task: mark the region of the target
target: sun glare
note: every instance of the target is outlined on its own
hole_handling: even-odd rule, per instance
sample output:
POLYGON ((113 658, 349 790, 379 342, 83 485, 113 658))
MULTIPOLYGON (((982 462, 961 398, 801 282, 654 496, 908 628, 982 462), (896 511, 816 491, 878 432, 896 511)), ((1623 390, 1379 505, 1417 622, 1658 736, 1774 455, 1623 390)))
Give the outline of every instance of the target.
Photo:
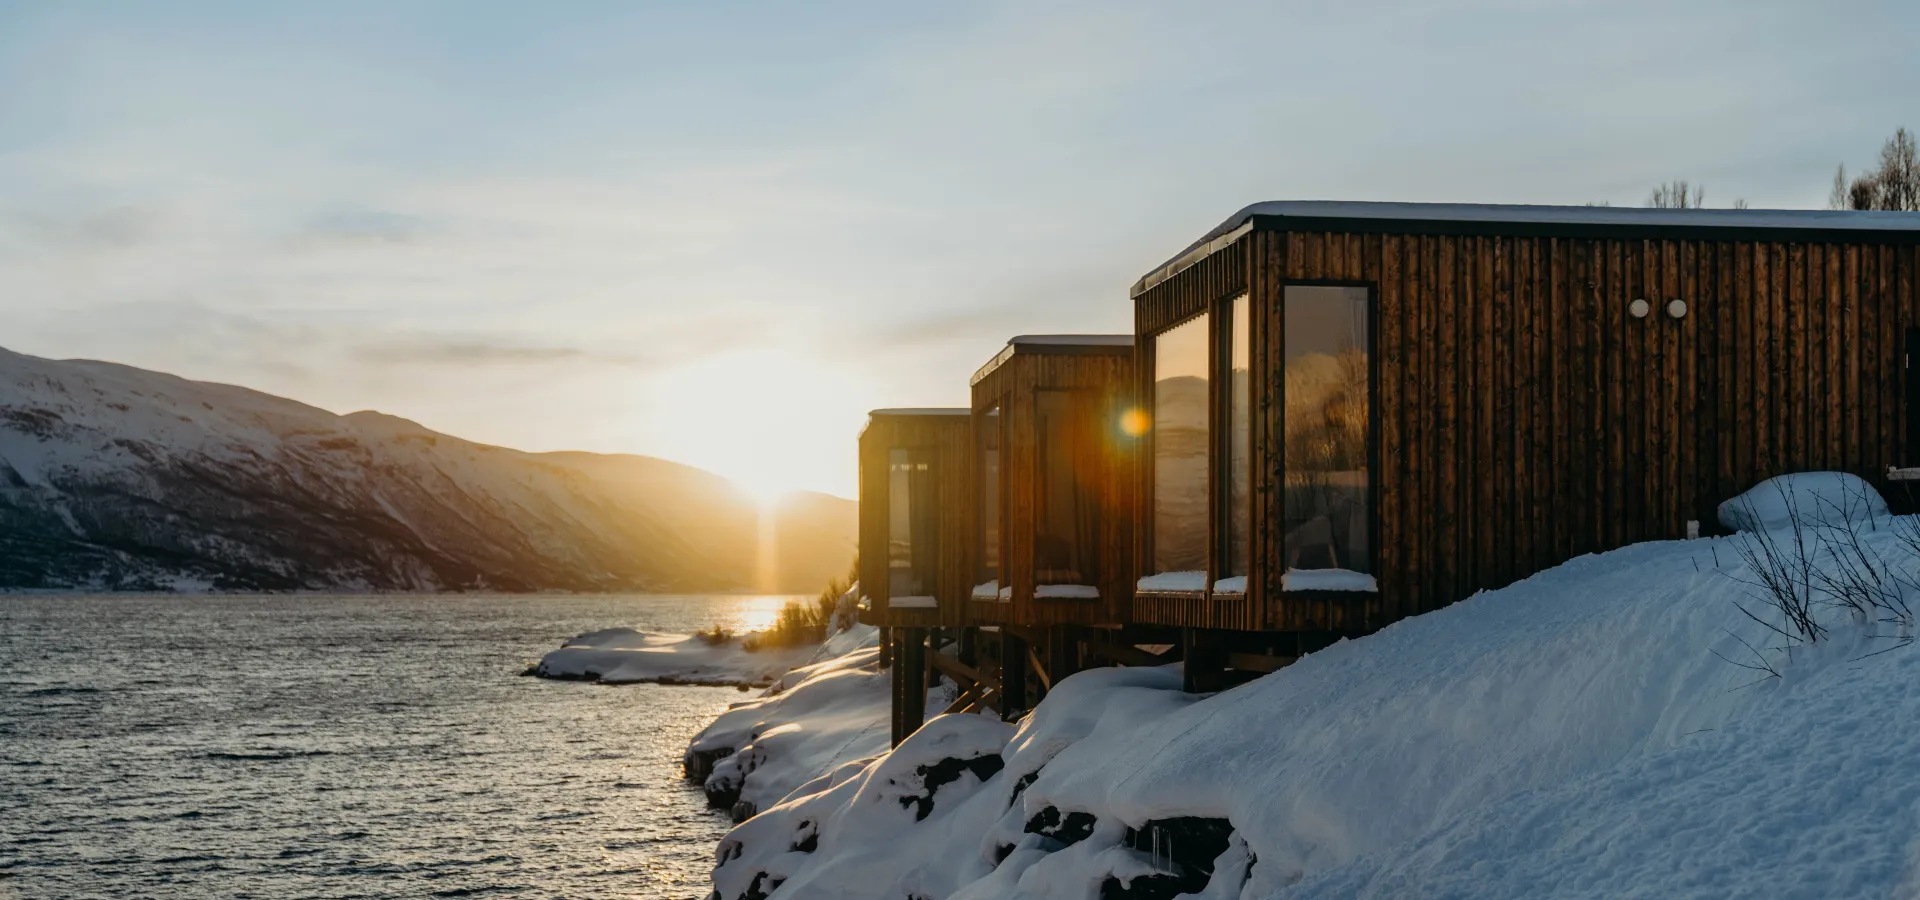
POLYGON ((869 405, 866 385, 826 359, 779 350, 739 350, 708 357, 663 375, 656 381, 658 418, 672 430, 667 455, 727 477, 765 508, 773 508, 786 494, 805 489, 851 494, 853 445, 869 405))

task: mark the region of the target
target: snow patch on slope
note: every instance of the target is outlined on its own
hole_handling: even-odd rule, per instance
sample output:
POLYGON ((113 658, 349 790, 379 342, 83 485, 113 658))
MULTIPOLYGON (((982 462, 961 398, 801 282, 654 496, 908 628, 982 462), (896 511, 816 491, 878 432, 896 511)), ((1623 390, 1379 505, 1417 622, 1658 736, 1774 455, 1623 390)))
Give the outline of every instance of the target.
MULTIPOLYGON (((1205 888, 1206 897, 1885 896, 1920 891, 1920 786, 1910 775, 1920 752, 1920 657, 1882 627, 1836 620, 1834 642, 1768 651, 1770 632, 1735 608, 1753 604, 1734 538, 1644 544, 1575 560, 1516 584, 1315 653, 1282 671, 1216 696, 1180 694, 1177 669, 1093 670, 1065 679, 1000 749, 1003 768, 915 820, 872 798, 900 771, 941 764, 947 751, 911 741, 867 764, 848 763, 736 829, 723 844, 714 878, 720 896, 999 898, 1089 898, 1151 884, 1157 870, 1130 833, 1223 820, 1233 830, 1205 888), (1728 663, 1759 647, 1783 673, 1770 679, 1728 663)), ((1864 538, 1893 554, 1884 529, 1864 538)))

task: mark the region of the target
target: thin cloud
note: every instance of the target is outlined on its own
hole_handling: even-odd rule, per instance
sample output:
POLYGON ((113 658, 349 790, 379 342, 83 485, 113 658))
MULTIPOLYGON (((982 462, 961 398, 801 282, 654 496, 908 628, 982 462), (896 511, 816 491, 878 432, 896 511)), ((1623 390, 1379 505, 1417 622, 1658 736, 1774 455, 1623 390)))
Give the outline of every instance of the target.
POLYGON ((389 340, 356 347, 352 351, 352 356, 362 363, 393 366, 422 366, 531 365, 569 363, 587 363, 623 366, 647 366, 650 362, 642 357, 630 354, 603 353, 572 346, 538 346, 469 339, 451 339, 427 336, 389 340))

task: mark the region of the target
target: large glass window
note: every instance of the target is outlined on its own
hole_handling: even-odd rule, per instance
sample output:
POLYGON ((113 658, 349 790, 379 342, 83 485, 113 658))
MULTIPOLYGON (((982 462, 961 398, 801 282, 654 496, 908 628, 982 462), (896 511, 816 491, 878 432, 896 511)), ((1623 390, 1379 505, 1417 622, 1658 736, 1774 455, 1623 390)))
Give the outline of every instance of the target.
POLYGON ((1154 384, 1152 394, 1152 504, 1151 541, 1154 573, 1207 572, 1209 424, 1209 317, 1204 314, 1157 335, 1153 341, 1154 384))
POLYGON ((938 517, 930 451, 894 447, 889 451, 888 468, 889 539, 888 544, 889 597, 933 596, 937 577, 938 539, 938 517))
POLYGON ((1098 501, 1086 480, 1102 470, 1097 444, 1101 434, 1090 420, 1090 399, 1084 391, 1041 389, 1035 392, 1035 428, 1036 496, 1034 554, 1036 585, 1094 585, 1097 577, 1098 534, 1096 528, 1098 501))
POLYGON ((980 566, 977 578, 981 587, 996 593, 1001 585, 1001 496, 1002 492, 1001 453, 1003 430, 1000 406, 995 405, 982 416, 976 431, 979 480, 979 554, 980 566))
POLYGON ((1244 294, 1230 303, 1229 365, 1227 371, 1229 402, 1228 439, 1228 498, 1225 576, 1243 576, 1249 574, 1248 563, 1251 553, 1251 515, 1253 472, 1252 456, 1250 300, 1244 294))
POLYGON ((1369 300, 1366 288, 1292 285, 1284 289, 1284 551, 1286 568, 1372 571, 1370 448, 1370 367, 1369 300))

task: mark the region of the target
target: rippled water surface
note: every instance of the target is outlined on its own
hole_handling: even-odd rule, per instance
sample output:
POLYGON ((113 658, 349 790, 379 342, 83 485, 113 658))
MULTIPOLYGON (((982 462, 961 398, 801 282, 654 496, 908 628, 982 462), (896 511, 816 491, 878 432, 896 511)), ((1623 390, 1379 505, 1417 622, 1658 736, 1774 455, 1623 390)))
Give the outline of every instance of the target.
POLYGON ((742 694, 732 689, 638 685, 612 688, 517 677, 524 664, 572 634, 617 624, 670 632, 755 621, 780 603, 777 597, 316 597, 0 596, 0 897, 704 897, 712 849, 728 825, 678 773, 679 753, 693 733, 742 694))

